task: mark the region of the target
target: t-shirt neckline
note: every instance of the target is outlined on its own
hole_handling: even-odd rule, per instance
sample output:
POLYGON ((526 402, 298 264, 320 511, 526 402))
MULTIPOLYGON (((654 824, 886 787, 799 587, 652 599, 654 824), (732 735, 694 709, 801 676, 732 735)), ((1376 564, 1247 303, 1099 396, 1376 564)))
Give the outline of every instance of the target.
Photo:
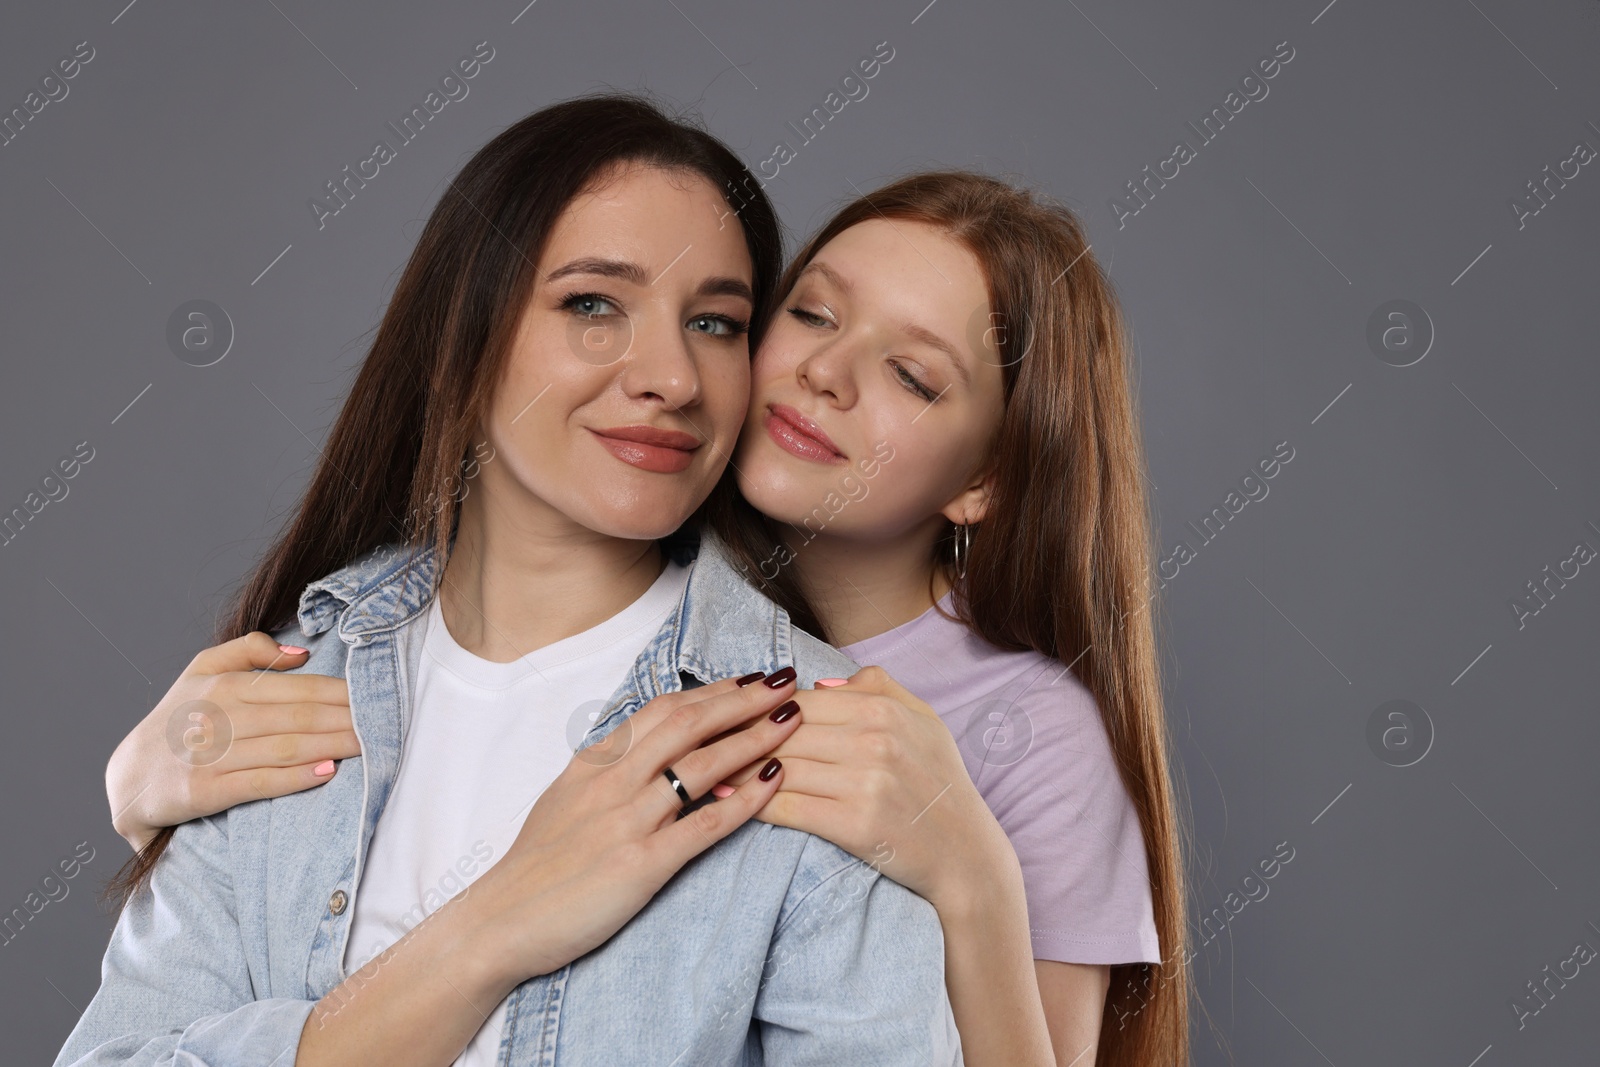
POLYGON ((939 622, 948 622, 946 615, 954 615, 952 587, 932 606, 916 617, 890 629, 841 647, 842 651, 858 662, 865 662, 859 653, 865 654, 869 659, 897 646, 926 627, 939 622))
POLYGON ((690 567, 670 560, 648 589, 624 609, 586 630, 569 636, 507 662, 489 661, 463 648, 448 631, 437 596, 430 607, 423 652, 439 668, 444 669, 469 684, 485 689, 502 689, 592 655, 614 645, 620 644, 647 627, 655 629, 680 599, 688 578, 690 567))

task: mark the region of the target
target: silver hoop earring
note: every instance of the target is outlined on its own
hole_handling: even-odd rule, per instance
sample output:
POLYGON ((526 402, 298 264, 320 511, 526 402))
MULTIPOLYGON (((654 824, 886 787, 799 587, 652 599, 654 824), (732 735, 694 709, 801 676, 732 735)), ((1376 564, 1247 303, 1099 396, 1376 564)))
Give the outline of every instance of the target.
POLYGON ((966 576, 966 564, 970 551, 970 524, 961 524, 957 527, 960 533, 959 540, 954 540, 954 561, 958 579, 964 580, 966 576))

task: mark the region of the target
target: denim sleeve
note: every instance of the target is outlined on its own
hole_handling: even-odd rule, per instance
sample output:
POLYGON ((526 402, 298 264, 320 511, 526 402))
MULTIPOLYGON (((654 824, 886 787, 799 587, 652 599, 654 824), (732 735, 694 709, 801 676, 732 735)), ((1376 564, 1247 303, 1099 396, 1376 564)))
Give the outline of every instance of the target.
POLYGON ((841 861, 795 903, 776 931, 753 1010, 768 1067, 851 1064, 902 1065, 909 1067, 963 1067, 963 1058, 945 984, 942 930, 936 909, 920 896, 828 842, 814 837, 807 845, 801 868, 833 858, 841 861))
POLYGON ((178 826, 148 885, 131 898, 117 920, 103 961, 101 985, 55 1060, 55 1065, 182 1065, 186 1067, 293 1067, 301 1034, 316 1001, 284 998, 257 999, 248 968, 236 915, 230 868, 226 812, 178 826))

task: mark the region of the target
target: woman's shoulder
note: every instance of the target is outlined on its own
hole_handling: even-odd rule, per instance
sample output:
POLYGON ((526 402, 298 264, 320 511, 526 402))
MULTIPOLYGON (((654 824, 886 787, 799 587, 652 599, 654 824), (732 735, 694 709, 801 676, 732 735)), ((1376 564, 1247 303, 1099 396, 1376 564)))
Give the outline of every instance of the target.
POLYGON ((432 544, 406 544, 398 541, 379 544, 360 552, 343 565, 309 582, 300 593, 296 613, 301 632, 308 638, 350 623, 346 616, 353 605, 362 604, 364 613, 374 617, 356 620, 361 626, 395 620, 419 608, 432 598, 432 579, 438 556, 432 544))
POLYGON ((959 740, 969 731, 980 734, 984 750, 994 757, 992 746, 1005 740, 1026 750, 1039 747, 1084 749, 1107 743, 1096 698, 1077 673, 1084 657, 1076 656, 1070 664, 1031 649, 1014 650, 997 647, 959 620, 932 612, 898 631, 898 639, 886 643, 873 639, 846 647, 854 656, 883 667, 898 681, 935 708, 959 740))
POLYGON ((1086 765, 1107 764, 1113 756, 1095 697, 1078 675, 1084 656, 1067 663, 1032 649, 1001 649, 961 621, 933 609, 895 629, 844 647, 854 659, 882 667, 901 684, 935 709, 955 737, 974 781, 984 790, 998 786, 1001 778, 1014 781, 1046 773, 1072 775, 1086 765))
POLYGON ((968 772, 1013 846, 1024 874, 1035 958, 1084 963, 1111 963, 1159 959, 1147 862, 1138 812, 1123 778, 1096 697, 1071 666, 1039 653, 993 650, 983 696, 944 718, 957 738, 968 772))
POLYGON ((1088 768, 1108 765, 1114 760, 1109 739, 1096 697, 1070 666, 1037 652, 998 649, 974 635, 971 640, 985 647, 964 657, 947 659, 944 669, 951 675, 948 698, 934 704, 958 741, 981 788, 985 779, 1079 778, 1088 768))

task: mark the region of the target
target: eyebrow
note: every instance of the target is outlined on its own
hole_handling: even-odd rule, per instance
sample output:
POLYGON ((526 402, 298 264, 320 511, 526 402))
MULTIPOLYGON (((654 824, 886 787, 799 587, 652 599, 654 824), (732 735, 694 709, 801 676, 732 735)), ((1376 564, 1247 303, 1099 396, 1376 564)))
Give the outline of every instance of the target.
MULTIPOLYGON (((552 271, 545 278, 545 282, 553 282, 570 276, 584 274, 614 278, 643 287, 652 283, 643 266, 630 261, 586 257, 571 261, 552 271)), ((696 291, 696 295, 728 295, 754 303, 754 294, 750 285, 741 279, 724 276, 714 276, 703 281, 696 291)))
POLYGON ((843 292, 851 294, 854 290, 853 284, 836 270, 821 262, 813 261, 802 270, 798 277, 802 278, 809 274, 815 273, 821 276, 843 292))

